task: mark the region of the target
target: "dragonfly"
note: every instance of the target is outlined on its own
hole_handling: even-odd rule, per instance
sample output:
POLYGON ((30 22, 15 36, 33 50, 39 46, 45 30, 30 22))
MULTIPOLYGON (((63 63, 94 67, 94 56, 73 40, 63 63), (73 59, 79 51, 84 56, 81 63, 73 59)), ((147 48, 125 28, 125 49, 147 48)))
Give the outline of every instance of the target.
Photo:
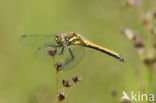
POLYGON ((35 54, 38 55, 35 57, 44 61, 46 60, 42 58, 45 58, 49 61, 50 59, 51 61, 51 57, 48 53, 48 50, 53 50, 53 49, 57 50, 57 58, 59 58, 59 62, 60 60, 64 68, 62 69, 64 70, 68 70, 73 68, 81 61, 84 56, 84 54, 85 48, 89 48, 94 50, 99 51, 115 58, 119 60, 120 61, 124 62, 124 58, 118 53, 111 50, 103 47, 92 42, 83 38, 80 34, 74 32, 70 32, 68 33, 59 33, 52 35, 34 35, 26 34, 21 36, 20 40, 23 45, 28 46, 37 47, 37 50, 35 54), (42 57, 40 58, 37 57, 42 57))

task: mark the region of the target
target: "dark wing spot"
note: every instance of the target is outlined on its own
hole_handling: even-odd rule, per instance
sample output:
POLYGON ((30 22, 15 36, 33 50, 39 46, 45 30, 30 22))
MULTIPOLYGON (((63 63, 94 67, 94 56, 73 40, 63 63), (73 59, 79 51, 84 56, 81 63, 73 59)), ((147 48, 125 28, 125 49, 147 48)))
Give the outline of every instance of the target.
POLYGON ((25 38, 26 36, 27 35, 22 35, 21 38, 25 38))
POLYGON ((41 50, 41 46, 40 48, 37 48, 37 50, 41 50))

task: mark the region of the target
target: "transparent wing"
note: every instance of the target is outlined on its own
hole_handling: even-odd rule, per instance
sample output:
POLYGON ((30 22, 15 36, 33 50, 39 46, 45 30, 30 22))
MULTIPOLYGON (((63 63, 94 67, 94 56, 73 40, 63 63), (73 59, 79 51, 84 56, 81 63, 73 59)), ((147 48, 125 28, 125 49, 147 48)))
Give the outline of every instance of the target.
POLYGON ((70 48, 74 56, 74 60, 72 57, 69 51, 67 49, 66 51, 66 55, 65 53, 66 57, 64 59, 63 63, 64 69, 62 70, 66 70, 64 71, 72 69, 79 64, 79 63, 82 59, 85 53, 84 54, 85 50, 84 47, 83 47, 79 45, 72 45, 74 46, 70 46, 70 48))
MULTIPOLYGON (((53 63, 54 62, 52 56, 51 57, 48 53, 49 50, 55 50, 56 48, 56 47, 50 46, 43 46, 45 47, 41 47, 36 50, 34 54, 36 60, 37 59, 39 61, 46 63, 53 63)), ((61 62, 62 63, 64 59, 63 58, 67 55, 55 55, 56 62, 59 63, 61 62)), ((62 49, 62 47, 57 47, 57 52, 58 53, 60 53, 62 49)))
POLYGON ((31 34, 26 34, 21 36, 19 42, 20 40, 21 44, 25 45, 23 46, 27 46, 38 47, 36 48, 41 47, 43 47, 47 45, 56 46, 57 44, 55 41, 55 35, 54 34, 52 35, 40 35, 36 34, 35 36, 35 34, 29 35, 31 34))
MULTIPOLYGON (((67 47, 64 50, 64 54, 62 55, 55 55, 56 64, 57 63, 62 63, 64 67, 63 70, 66 71, 72 69, 79 64, 79 63, 82 59, 85 53, 85 51, 84 47, 80 46, 72 45, 74 46, 70 46, 70 48, 74 56, 74 60, 72 57, 67 47)), ((36 50, 35 54, 34 54, 36 59, 42 62, 47 63, 52 63, 54 62, 52 57, 48 54, 48 50, 54 50, 56 49, 55 47, 47 46, 43 46, 45 47, 41 47, 36 50)), ((62 47, 57 47, 57 51, 57 53, 60 53, 62 49, 62 47)))
MULTIPOLYGON (((72 57, 67 47, 64 50, 64 54, 62 55, 55 55, 55 59, 56 63, 62 63, 64 67, 63 70, 66 71, 72 69, 77 65, 79 64, 79 63, 82 59, 84 55, 85 49, 84 51, 84 47, 80 46, 72 45, 74 46, 70 46, 70 48, 74 56, 74 60, 72 57)), ((35 53, 35 58, 40 61, 46 63, 53 63, 53 58, 48 54, 48 50, 55 50, 56 48, 54 47, 46 46, 48 47, 42 47, 37 49, 35 53)), ((60 53, 62 51, 62 47, 57 47, 57 52, 58 53, 60 53)))
MULTIPOLYGON (((55 35, 41 35, 35 34, 37 35, 33 34, 35 35, 25 34, 27 35, 22 35, 20 38, 20 42, 25 46, 35 47, 36 49, 35 53, 34 54, 36 59, 43 62, 49 63, 53 63, 53 59, 48 53, 49 47, 52 50, 56 49, 57 43, 55 41, 55 35)), ((63 71, 64 70, 69 70, 75 67, 81 60, 84 55, 84 47, 77 45, 73 45, 71 46, 70 47, 70 48, 74 56, 74 59, 72 59, 72 57, 67 47, 65 48, 64 53, 63 55, 57 55, 55 56, 57 64, 58 63, 62 63, 64 67, 63 71)), ((57 52, 60 53, 62 49, 62 47, 57 47, 57 52)))
MULTIPOLYGON (((34 54, 36 60, 46 63, 53 63, 53 59, 52 58, 48 53, 49 47, 45 46, 43 47, 41 47, 37 48, 37 49, 34 54)), ((51 47, 50 46, 51 50, 55 50, 55 48, 51 47)))
POLYGON ((35 48, 33 49, 37 49, 36 50, 34 54, 35 58, 40 61, 50 63, 52 60, 51 56, 48 54, 48 50, 50 46, 51 49, 56 49, 54 48, 58 45, 57 44, 55 41, 55 34, 47 35, 48 34, 43 35, 45 34, 24 34, 26 35, 22 35, 19 39, 20 43, 25 46, 29 46, 35 48))

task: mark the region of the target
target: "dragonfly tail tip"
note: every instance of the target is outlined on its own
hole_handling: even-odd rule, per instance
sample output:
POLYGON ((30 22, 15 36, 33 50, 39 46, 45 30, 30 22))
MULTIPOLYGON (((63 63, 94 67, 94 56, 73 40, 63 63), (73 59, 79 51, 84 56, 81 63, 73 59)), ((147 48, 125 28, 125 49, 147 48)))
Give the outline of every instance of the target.
POLYGON ((119 58, 120 61, 125 62, 125 60, 121 55, 119 58))

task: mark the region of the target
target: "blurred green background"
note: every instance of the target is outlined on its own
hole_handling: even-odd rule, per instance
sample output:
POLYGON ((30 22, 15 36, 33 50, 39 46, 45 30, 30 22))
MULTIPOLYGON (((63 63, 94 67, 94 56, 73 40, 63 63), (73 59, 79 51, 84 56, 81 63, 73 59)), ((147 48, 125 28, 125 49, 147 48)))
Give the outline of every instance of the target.
MULTIPOLYGON (((125 8, 119 0, 0 0, 0 63, 0 103, 56 103, 56 73, 53 64, 43 63, 36 60, 33 55, 36 48, 31 48, 25 47, 19 43, 19 37, 24 34, 48 34, 60 32, 76 32, 81 34, 89 40, 108 48, 118 52, 125 57, 126 61, 125 64, 109 56, 102 53, 87 49, 84 57, 81 63, 76 68, 66 72, 62 71, 60 74, 60 78, 71 80, 72 75, 76 75, 83 78, 80 84, 75 87, 67 99, 66 97, 65 103, 120 103, 120 99, 122 95, 123 90, 129 93, 132 91, 140 92, 140 82, 146 85, 148 72, 145 67, 139 59, 133 46, 121 33, 121 29, 128 27, 132 28, 135 30, 139 29, 142 30, 144 29, 138 18, 125 8), (141 69, 141 73, 137 74, 137 69, 141 69)), ((145 5, 144 6, 145 10, 151 6, 147 5, 150 4, 152 0, 145 0, 145 5)), ((156 94, 156 89, 152 88, 151 92, 156 94)), ((147 35, 142 33, 142 37, 146 38, 147 35)), ((153 87, 156 86, 156 83, 153 83, 153 87)), ((156 80, 156 76, 153 76, 154 80, 156 80)))

